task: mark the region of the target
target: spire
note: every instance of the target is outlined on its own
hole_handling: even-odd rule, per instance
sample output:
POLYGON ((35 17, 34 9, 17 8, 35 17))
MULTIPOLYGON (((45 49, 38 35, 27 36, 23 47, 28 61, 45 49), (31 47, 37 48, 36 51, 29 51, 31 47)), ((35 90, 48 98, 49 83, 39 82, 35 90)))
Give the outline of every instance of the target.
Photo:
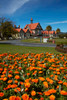
POLYGON ((31 17, 31 25, 33 23, 33 19, 31 17))

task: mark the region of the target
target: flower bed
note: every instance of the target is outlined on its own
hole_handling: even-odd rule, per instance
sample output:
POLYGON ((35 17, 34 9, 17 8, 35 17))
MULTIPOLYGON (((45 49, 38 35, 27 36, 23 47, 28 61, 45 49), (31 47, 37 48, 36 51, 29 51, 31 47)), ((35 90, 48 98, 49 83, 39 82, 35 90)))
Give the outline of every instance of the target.
POLYGON ((67 100, 67 60, 67 54, 58 54, 60 55, 49 54, 48 52, 46 53, 36 54, 32 53, 24 54, 21 55, 17 53, 17 54, 11 54, 3 53, 5 54, 0 54, 0 100, 67 100))

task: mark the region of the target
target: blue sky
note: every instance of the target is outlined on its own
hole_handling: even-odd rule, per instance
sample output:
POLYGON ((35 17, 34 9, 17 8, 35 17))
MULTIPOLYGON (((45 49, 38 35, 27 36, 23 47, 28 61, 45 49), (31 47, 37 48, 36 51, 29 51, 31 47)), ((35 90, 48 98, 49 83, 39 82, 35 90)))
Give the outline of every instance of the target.
POLYGON ((30 23, 31 16, 33 18, 33 22, 35 23, 39 22, 41 25, 43 29, 45 29, 47 25, 51 25, 53 30, 57 30, 55 29, 60 28, 62 32, 67 32, 67 0, 0 0, 0 17, 6 17, 13 21, 18 27, 19 24, 21 28, 25 28, 23 27, 27 24, 31 24, 30 23))

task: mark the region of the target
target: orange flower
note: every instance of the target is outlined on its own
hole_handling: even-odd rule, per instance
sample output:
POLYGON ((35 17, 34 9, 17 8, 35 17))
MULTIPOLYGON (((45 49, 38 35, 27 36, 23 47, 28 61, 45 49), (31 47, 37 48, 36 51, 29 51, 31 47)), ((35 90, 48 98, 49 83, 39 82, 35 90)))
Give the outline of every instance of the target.
POLYGON ((9 100, 21 100, 21 99, 18 95, 17 97, 15 96, 11 96, 10 95, 9 100))
POLYGON ((16 74, 15 79, 19 79, 20 77, 21 76, 17 75, 16 74))
POLYGON ((43 71, 39 71, 39 74, 43 73, 43 71))
POLYGON ((49 90, 50 94, 55 93, 56 93, 56 90, 55 89, 51 89, 49 90))
POLYGON ((19 74, 19 72, 17 71, 15 71, 15 74, 19 74))
POLYGON ((48 88, 48 83, 47 82, 43 82, 43 83, 46 88, 48 88))
POLYGON ((53 95, 52 95, 48 98, 51 100, 55 100, 55 96, 53 95))
POLYGON ((20 100, 22 99, 18 96, 14 99, 16 100, 20 100))
POLYGON ((13 76, 10 74, 7 76, 10 78, 13 76))
POLYGON ((11 96, 10 95, 9 100, 15 100, 16 96, 11 96))
POLYGON ((3 97, 4 95, 4 93, 2 92, 0 92, 0 97, 3 97))
POLYGON ((16 80, 13 81, 16 83, 18 83, 18 81, 16 80))
POLYGON ((58 83, 61 84, 64 82, 60 80, 59 79, 58 83))
POLYGON ((12 80, 9 80, 8 83, 12 83, 12 80))
POLYGON ((42 77, 40 77, 38 78, 42 81, 46 80, 42 77))
POLYGON ((22 97, 23 100, 29 100, 29 96, 27 94, 23 94, 22 97))
POLYGON ((65 85, 67 88, 67 82, 64 82, 63 85, 65 85))
POLYGON ((28 90, 28 88, 26 88, 25 91, 26 93, 28 90))
POLYGON ((36 97, 34 100, 38 100, 36 97))
POLYGON ((47 96, 51 95, 50 94, 50 93, 51 92, 47 91, 43 93, 47 96))
POLYGON ((37 83, 38 81, 38 79, 32 79, 32 83, 33 82, 37 83))
POLYGON ((20 91, 18 92, 22 91, 21 90, 18 86, 17 88, 13 90, 16 92, 20 91))
POLYGON ((30 74, 31 73, 27 73, 28 77, 30 74))
POLYGON ((5 77, 4 76, 3 81, 6 81, 7 79, 7 77, 5 77))
POLYGON ((16 88, 18 86, 16 84, 12 84, 11 87, 12 88, 16 88))
POLYGON ((67 95, 67 92, 63 90, 61 90, 60 93, 62 95, 67 95))
POLYGON ((7 99, 2 99, 5 100, 9 100, 7 99))
POLYGON ((32 97, 33 96, 37 95, 36 94, 36 93, 33 89, 31 92, 32 97))
POLYGON ((50 79, 49 83, 52 84, 53 84, 53 80, 50 79))
POLYGON ((26 83, 24 83, 26 88, 29 88, 30 87, 30 83, 28 82, 26 83))

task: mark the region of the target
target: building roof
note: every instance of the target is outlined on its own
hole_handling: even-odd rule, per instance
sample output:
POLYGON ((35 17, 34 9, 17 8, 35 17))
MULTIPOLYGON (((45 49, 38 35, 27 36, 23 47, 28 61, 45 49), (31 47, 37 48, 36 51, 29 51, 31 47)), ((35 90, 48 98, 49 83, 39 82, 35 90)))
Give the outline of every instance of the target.
POLYGON ((28 27, 27 29, 23 29, 23 30, 25 34, 28 30, 28 27))
POLYGON ((51 34, 55 33, 56 35, 56 31, 52 30, 54 31, 42 31, 42 34, 51 34))
POLYGON ((20 32, 22 29, 23 28, 14 29, 17 31, 20 32))
POLYGON ((30 23, 32 24, 27 24, 24 28, 25 30, 27 26, 32 30, 37 28, 37 25, 40 23, 30 23))

